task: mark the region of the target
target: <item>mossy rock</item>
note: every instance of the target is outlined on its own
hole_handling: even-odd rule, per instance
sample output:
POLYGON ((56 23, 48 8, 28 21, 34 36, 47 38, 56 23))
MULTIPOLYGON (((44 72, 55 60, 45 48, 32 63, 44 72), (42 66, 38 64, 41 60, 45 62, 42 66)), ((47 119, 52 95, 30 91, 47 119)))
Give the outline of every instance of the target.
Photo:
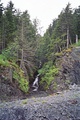
POLYGON ((57 57, 60 57, 64 54, 61 52, 57 53, 59 52, 55 53, 56 58, 57 57))

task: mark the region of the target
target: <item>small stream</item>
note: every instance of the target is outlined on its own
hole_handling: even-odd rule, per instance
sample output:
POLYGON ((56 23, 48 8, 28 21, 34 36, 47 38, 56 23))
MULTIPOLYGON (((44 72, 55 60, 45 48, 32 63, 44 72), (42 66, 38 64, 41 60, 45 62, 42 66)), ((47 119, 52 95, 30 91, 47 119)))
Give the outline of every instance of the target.
POLYGON ((39 73, 35 78, 34 83, 33 81, 32 87, 34 88, 33 91, 37 91, 39 87, 39 73))

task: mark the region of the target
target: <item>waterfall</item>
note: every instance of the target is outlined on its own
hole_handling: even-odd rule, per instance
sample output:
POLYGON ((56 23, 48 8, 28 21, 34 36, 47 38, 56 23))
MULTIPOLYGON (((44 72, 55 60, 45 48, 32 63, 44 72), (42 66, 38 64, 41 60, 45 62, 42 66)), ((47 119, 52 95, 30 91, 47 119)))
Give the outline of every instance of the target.
POLYGON ((39 86, 39 82, 38 84, 39 80, 39 74, 38 74, 35 79, 32 86, 34 88, 33 91, 37 91, 39 86))

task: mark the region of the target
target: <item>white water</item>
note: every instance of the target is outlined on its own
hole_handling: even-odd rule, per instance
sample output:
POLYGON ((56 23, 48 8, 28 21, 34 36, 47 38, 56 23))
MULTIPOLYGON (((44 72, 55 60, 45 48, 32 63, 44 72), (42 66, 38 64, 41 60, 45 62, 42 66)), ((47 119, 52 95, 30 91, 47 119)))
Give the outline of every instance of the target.
POLYGON ((39 82, 38 84, 39 80, 39 77, 38 79, 39 75, 40 74, 38 74, 35 79, 32 86, 34 89, 33 91, 37 91, 39 86, 39 82))

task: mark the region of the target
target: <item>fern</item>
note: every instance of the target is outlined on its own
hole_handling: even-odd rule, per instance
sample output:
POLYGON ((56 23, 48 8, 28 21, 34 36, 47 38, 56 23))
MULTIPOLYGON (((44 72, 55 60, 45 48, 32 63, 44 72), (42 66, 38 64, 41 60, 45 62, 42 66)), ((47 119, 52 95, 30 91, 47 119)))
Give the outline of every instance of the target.
POLYGON ((46 89, 48 89, 50 85, 54 79, 54 78, 58 73, 59 69, 55 67, 52 63, 53 62, 48 62, 44 64, 43 68, 39 70, 39 75, 40 73, 42 77, 41 78, 40 84, 45 84, 44 87, 46 89))

